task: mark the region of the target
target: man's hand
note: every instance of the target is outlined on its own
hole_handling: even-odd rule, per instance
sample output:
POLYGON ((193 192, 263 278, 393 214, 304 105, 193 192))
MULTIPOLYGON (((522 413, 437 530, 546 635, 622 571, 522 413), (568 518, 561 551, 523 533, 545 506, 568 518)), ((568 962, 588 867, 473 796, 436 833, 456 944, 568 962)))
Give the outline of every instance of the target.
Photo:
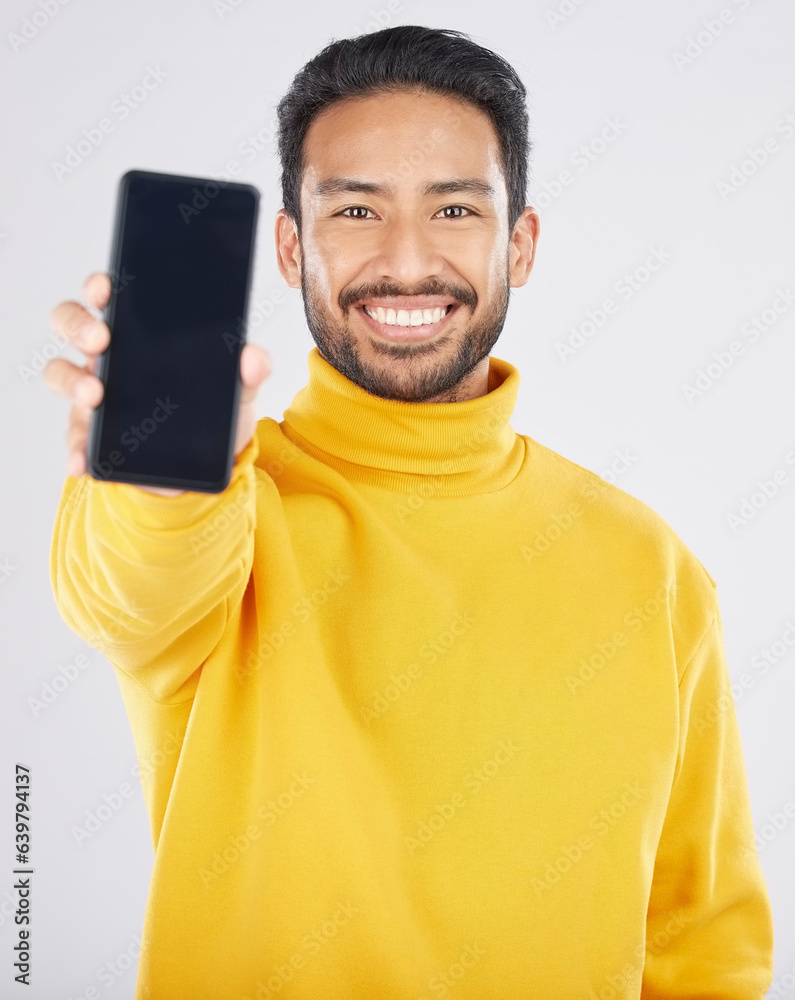
MULTIPOLYGON (((66 438, 68 453, 68 474, 75 476, 84 475, 87 470, 86 445, 92 411, 101 403, 104 391, 103 382, 93 373, 98 355, 105 350, 110 341, 110 331, 106 323, 96 319, 83 305, 73 301, 65 301, 56 306, 51 313, 50 324, 53 331, 61 334, 87 355, 87 362, 81 367, 62 358, 53 358, 44 369, 43 378, 49 388, 73 401, 66 438)), ((252 438, 257 424, 256 397, 259 387, 271 371, 269 358, 265 351, 252 343, 243 346, 240 362, 241 390, 234 454, 238 455, 252 438)), ((85 302, 97 309, 103 309, 110 297, 111 283, 108 274, 95 272, 84 282, 83 291, 85 302)), ((163 496, 177 496, 187 491, 161 487, 137 486, 141 490, 163 496)))

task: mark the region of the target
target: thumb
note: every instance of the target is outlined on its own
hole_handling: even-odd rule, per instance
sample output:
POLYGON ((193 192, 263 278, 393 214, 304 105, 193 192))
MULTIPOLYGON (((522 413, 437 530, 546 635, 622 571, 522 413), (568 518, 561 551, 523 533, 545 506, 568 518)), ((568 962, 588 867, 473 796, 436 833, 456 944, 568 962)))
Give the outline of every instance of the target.
POLYGON ((242 348, 240 362, 240 371, 242 388, 241 395, 241 403, 249 402, 255 398, 258 388, 271 372, 271 366, 269 357, 265 351, 257 345, 249 343, 242 348))

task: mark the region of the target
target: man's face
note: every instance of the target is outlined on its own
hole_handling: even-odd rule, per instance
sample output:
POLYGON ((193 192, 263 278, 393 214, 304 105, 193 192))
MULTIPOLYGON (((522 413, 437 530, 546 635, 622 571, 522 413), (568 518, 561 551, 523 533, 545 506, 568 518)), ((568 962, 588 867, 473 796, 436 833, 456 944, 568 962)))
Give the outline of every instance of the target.
POLYGON ((537 233, 537 215, 526 208, 513 236, 508 228, 506 183, 500 165, 498 139, 488 117, 477 108, 439 94, 398 92, 337 101, 314 120, 304 140, 300 235, 282 210, 276 228, 282 274, 294 288, 300 280, 308 326, 322 356, 346 377, 375 396, 406 401, 456 401, 485 393, 489 354, 503 328, 511 285, 525 284, 531 267, 537 233))

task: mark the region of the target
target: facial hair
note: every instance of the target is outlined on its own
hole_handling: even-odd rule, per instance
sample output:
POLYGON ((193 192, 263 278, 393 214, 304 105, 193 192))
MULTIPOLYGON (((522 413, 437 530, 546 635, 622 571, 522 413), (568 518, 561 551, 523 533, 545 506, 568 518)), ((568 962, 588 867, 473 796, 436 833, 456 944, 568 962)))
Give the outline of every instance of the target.
POLYGON ((491 351, 503 329, 510 298, 508 258, 506 254, 505 283, 481 317, 461 331, 449 332, 429 342, 392 344, 373 338, 371 344, 377 353, 391 360, 391 364, 380 370, 363 361, 357 348, 357 339, 350 331, 347 318, 354 303, 362 299, 404 295, 449 295, 474 313, 478 300, 473 288, 431 278, 412 289, 405 289, 387 280, 346 288, 340 295, 339 304, 347 321, 341 326, 337 324, 317 290, 317 283, 304 267, 301 273, 301 287, 307 325, 322 357, 348 379, 372 395, 386 399, 408 402, 424 402, 446 393, 446 401, 456 401, 455 389, 491 351), (458 339, 458 346, 452 357, 447 358, 445 348, 451 337, 458 339), (439 356, 433 365, 434 355, 439 356))

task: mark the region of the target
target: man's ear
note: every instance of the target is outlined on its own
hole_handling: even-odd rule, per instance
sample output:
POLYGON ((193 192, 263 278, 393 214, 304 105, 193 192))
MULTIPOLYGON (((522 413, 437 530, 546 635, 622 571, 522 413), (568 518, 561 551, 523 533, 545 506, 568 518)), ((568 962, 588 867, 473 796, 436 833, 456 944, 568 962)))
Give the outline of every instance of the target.
POLYGON ((275 224, 275 235, 277 262, 281 274, 289 286, 295 288, 301 288, 301 273, 302 259, 297 224, 282 207, 277 213, 275 224))
POLYGON ((514 227, 510 242, 509 270, 511 287, 519 287, 526 284, 533 266, 540 229, 540 220, 533 206, 526 206, 522 213, 517 220, 514 227))

